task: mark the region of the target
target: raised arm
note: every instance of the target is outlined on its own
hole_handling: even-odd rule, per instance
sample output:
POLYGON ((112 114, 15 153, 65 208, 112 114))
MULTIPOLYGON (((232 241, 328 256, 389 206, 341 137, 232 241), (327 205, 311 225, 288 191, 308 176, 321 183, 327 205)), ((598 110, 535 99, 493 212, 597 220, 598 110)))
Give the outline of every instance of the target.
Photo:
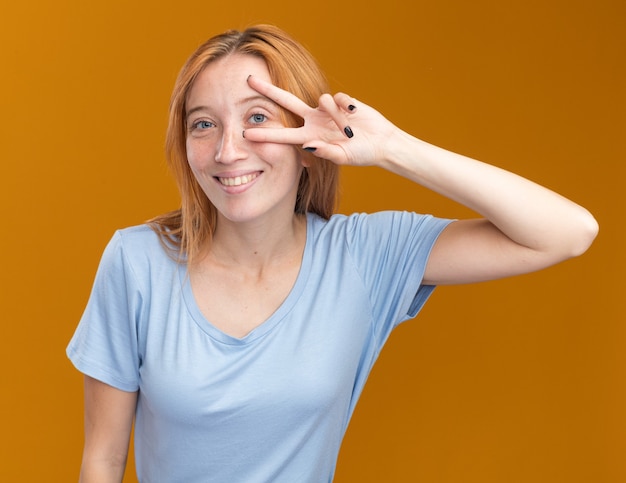
POLYGON ((382 164, 386 168, 464 205, 482 215, 484 219, 462 220, 448 226, 437 241, 428 263, 424 281, 433 284, 466 283, 494 279, 538 270, 585 252, 595 237, 598 229, 596 222, 588 211, 554 192, 510 172, 431 145, 399 131, 392 151, 382 164))
POLYGON ((311 150, 318 156, 340 164, 380 166, 466 206, 485 218, 457 221, 446 228, 436 243, 426 269, 424 283, 433 284, 466 283, 494 279, 538 270, 585 252, 597 234, 598 226, 592 215, 585 209, 550 190, 503 169, 437 147, 412 136, 395 126, 374 109, 344 94, 322 96, 318 107, 311 108, 289 93, 251 76, 247 82, 256 90, 304 119, 304 126, 300 128, 268 129, 258 128, 245 131, 246 139, 259 142, 275 142, 295 144, 311 150))
POLYGON ((131 431, 136 407, 137 393, 122 391, 90 377, 85 375, 84 385, 85 405, 85 438, 80 477, 80 483, 118 483, 122 482, 126 465, 131 431))

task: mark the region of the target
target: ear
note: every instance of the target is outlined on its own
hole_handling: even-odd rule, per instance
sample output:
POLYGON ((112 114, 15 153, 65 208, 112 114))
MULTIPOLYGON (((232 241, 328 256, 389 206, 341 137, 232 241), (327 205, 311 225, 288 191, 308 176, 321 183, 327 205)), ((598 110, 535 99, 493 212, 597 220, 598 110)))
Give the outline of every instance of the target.
POLYGON ((305 168, 309 168, 312 164, 314 156, 309 152, 307 152, 303 150, 304 152, 300 152, 300 161, 301 165, 305 168))

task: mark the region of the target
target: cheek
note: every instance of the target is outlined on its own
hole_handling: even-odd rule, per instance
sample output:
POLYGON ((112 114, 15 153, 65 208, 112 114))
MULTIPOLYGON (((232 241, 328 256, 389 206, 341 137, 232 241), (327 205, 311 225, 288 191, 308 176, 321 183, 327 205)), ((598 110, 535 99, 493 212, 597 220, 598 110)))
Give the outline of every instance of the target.
POLYGON ((206 165, 210 155, 207 143, 201 143, 195 142, 191 139, 187 139, 186 144, 186 155, 188 162, 190 166, 194 172, 199 169, 206 165))
POLYGON ((304 161, 299 150, 295 146, 291 145, 274 143, 253 143, 250 149, 255 155, 278 168, 283 169, 293 164, 298 169, 303 166, 304 161))

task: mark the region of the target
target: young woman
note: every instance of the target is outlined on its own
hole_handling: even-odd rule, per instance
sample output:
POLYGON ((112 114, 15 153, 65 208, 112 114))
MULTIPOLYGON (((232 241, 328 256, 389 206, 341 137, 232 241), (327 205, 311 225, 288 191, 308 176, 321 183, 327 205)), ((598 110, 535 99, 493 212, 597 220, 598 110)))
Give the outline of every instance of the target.
POLYGON ((538 270, 584 252, 597 234, 596 220, 582 207, 517 175, 434 146, 403 132, 371 107, 345 94, 328 95, 326 82, 311 55, 282 31, 272 26, 258 26, 242 32, 228 31, 202 44, 182 69, 173 93, 167 139, 168 158, 182 195, 181 209, 152 220, 149 224, 118 231, 105 250, 88 305, 68 349, 68 355, 85 377, 85 441, 81 482, 121 482, 134 420, 137 475, 141 482, 331 482, 340 444, 355 405, 374 362, 393 328, 416 315, 436 285, 482 281, 538 270), (377 165, 468 206, 484 218, 454 221, 409 212, 333 215, 338 165, 377 165))

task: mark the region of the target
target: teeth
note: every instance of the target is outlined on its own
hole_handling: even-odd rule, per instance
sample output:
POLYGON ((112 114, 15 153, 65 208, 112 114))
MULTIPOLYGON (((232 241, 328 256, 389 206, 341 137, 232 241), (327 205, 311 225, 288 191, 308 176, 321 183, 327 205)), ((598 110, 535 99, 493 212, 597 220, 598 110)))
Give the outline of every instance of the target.
POLYGON ((255 173, 256 174, 251 174, 242 176, 238 176, 233 178, 218 178, 221 184, 227 186, 239 186, 250 182, 255 179, 259 175, 255 173))

